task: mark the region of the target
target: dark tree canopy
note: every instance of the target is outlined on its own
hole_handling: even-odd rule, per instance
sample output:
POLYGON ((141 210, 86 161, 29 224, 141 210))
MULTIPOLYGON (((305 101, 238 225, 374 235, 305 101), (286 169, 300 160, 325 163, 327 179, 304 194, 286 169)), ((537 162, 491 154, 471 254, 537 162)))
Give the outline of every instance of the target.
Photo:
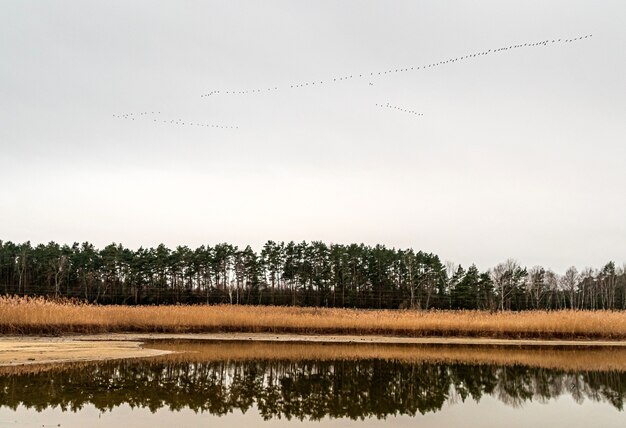
POLYGON ((7 295, 37 295, 76 298, 103 304, 126 304, 221 303, 364 308, 465 309, 492 310, 559 309, 626 309, 626 276, 623 269, 610 262, 598 270, 588 269, 579 273, 573 266, 561 276, 539 266, 528 269, 509 259, 483 273, 473 264, 467 268, 444 262, 435 254, 411 249, 389 248, 383 245, 369 246, 362 244, 327 244, 321 241, 290 243, 268 241, 258 252, 247 246, 242 249, 227 243, 190 248, 186 246, 130 249, 114 243, 99 250, 87 242, 74 245, 17 243, 0 241, 0 293, 7 295))

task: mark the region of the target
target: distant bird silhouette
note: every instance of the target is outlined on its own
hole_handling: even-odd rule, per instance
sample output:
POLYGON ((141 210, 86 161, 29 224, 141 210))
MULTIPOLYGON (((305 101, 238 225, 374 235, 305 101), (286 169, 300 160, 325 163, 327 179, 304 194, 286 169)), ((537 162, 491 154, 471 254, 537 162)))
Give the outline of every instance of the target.
MULTIPOLYGON (((523 47, 528 47, 547 46, 547 44, 559 42, 570 43, 593 37, 592 33, 587 35, 582 35, 569 39, 550 39, 538 42, 530 43, 522 43, 496 48, 469 54, 459 57, 451 58, 428 64, 421 66, 415 66, 397 69, 388 69, 381 72, 370 72, 370 76, 385 76, 393 73, 404 72, 429 68, 434 68, 439 66, 477 57, 489 55, 491 53, 502 53, 506 51, 523 47)), ((234 90, 224 91, 229 95, 239 95, 251 93, 264 93, 274 91, 278 91, 283 88, 276 86, 268 88, 247 90, 234 90)), ((322 85, 325 81, 313 81, 294 85, 290 85, 289 88, 302 88, 306 86, 322 85)), ((346 76, 334 77, 333 82, 348 80, 357 77, 356 74, 346 76)), ((208 97, 216 94, 220 94, 221 90, 214 90, 207 93, 201 94, 200 97, 208 97)), ((127 115, 117 116, 113 117, 135 120, 131 115, 127 115)), ((151 114, 150 112, 137 113, 139 116, 151 114)), ((402 109, 402 111, 412 114, 416 112, 402 109)), ((361 78, 367 73, 360 73, 358 77, 361 78)), ((368 82, 368 86, 373 86, 373 82, 368 82)), ((199 124, 188 124, 192 126, 199 124)))

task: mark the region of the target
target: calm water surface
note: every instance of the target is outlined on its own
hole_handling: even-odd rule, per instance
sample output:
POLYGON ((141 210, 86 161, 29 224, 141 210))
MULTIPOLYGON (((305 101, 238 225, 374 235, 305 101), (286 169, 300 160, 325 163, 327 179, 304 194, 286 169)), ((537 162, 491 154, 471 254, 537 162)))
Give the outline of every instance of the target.
MULTIPOLYGON (((143 360, 128 360, 6 370, 0 373, 0 427, 113 427, 264 426, 303 425, 324 426, 517 427, 626 427, 626 415, 623 410, 626 393, 626 372, 618 370, 597 370, 547 368, 517 363, 499 364, 427 359, 411 361, 386 357, 348 358, 328 352, 320 358, 301 351, 290 357, 271 355, 267 343, 260 354, 252 348, 229 356, 214 352, 221 344, 212 343, 207 349, 199 351, 196 344, 189 353, 143 360)), ((307 345, 291 345, 302 351, 307 345)))

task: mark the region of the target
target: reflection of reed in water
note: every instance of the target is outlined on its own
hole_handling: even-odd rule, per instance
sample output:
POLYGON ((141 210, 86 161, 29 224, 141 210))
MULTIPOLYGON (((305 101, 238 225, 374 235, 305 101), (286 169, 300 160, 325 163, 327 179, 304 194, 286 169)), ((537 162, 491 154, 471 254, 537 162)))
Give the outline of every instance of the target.
MULTIPOLYGON (((175 410, 184 408, 221 415, 237 410, 247 411, 256 407, 263 418, 319 419, 325 417, 356 419, 370 417, 384 418, 389 415, 427 413, 441 410, 446 402, 477 400, 484 396, 492 396, 510 406, 519 406, 528 401, 547 401, 563 395, 571 395, 579 404, 588 399, 611 403, 615 408, 622 409, 626 392, 626 371, 568 370, 528 366, 514 362, 501 365, 484 362, 477 364, 454 361, 465 349, 424 348, 422 353, 413 347, 380 347, 367 345, 358 349, 365 354, 362 359, 348 352, 349 346, 324 345, 304 346, 316 354, 298 354, 296 349, 302 345, 254 344, 237 348, 238 344, 178 344, 170 346, 179 349, 186 347, 193 352, 140 360, 113 361, 90 364, 83 363, 29 373, 0 374, 0 404, 13 408, 22 405, 40 410, 52 406, 75 411, 90 403, 103 412, 123 404, 156 410, 165 407, 175 410), (426 358, 429 352, 442 354, 438 359, 426 358), (388 358, 375 358, 367 353, 387 354, 388 358), (275 348, 276 355, 270 358, 267 351, 275 348), (228 352, 233 352, 229 358, 224 358, 228 352)), ((484 351, 497 356, 501 352, 495 348, 484 351)))
POLYGON ((375 359, 394 360, 407 363, 448 363, 520 365, 567 370, 602 371, 626 371, 626 347, 536 347, 440 345, 379 344, 311 343, 298 343, 243 341, 177 341, 167 340, 148 343, 145 347, 172 351, 176 353, 156 358, 163 361, 197 362, 202 361, 235 360, 344 360, 375 359))

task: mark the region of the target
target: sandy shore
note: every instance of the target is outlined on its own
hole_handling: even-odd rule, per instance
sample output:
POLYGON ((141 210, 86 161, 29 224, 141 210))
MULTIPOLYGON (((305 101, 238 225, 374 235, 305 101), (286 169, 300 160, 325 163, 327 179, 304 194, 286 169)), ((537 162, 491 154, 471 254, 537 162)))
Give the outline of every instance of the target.
POLYGON ((343 343, 379 344, 444 345, 507 346, 544 346, 571 347, 575 346, 596 347, 626 347, 626 341, 525 340, 477 338, 438 338, 434 337, 420 338, 373 336, 307 335, 256 333, 218 333, 196 334, 151 334, 118 333, 114 334, 80 335, 56 337, 20 337, 14 336, 0 337, 0 366, 70 362, 149 357, 167 354, 170 351, 142 348, 142 342, 154 340, 204 340, 249 341, 307 343, 343 343))
POLYGON ((0 366, 6 366, 86 361, 90 361, 157 356, 169 353, 169 351, 142 348, 140 341, 124 340, 108 340, 104 338, 100 340, 84 340, 80 338, 64 338, 34 337, 22 338, 12 337, 8 338, 0 338, 0 366))
POLYGON ((474 338, 454 337, 407 337, 364 335, 309 335, 258 333, 198 333, 172 334, 168 333, 146 334, 125 333, 121 334, 89 335, 75 336, 86 340, 133 340, 137 341, 154 340, 220 340, 243 341, 257 341, 319 343, 357 343, 380 344, 402 344, 455 345, 500 346, 599 346, 604 347, 621 346, 626 347, 626 341, 586 340, 548 340, 514 339, 474 338))
POLYGON ((252 340, 268 342, 339 343, 369 343, 423 345, 466 345, 499 346, 626 346, 626 341, 614 340, 544 340, 522 339, 501 339, 462 337, 410 337, 366 335, 362 336, 344 335, 323 335, 309 334, 305 335, 273 333, 183 333, 179 334, 173 333, 110 333, 104 334, 66 336, 75 340, 91 340, 95 341, 106 340, 116 341, 121 340, 141 341, 152 340, 241 340, 245 341, 252 340))

